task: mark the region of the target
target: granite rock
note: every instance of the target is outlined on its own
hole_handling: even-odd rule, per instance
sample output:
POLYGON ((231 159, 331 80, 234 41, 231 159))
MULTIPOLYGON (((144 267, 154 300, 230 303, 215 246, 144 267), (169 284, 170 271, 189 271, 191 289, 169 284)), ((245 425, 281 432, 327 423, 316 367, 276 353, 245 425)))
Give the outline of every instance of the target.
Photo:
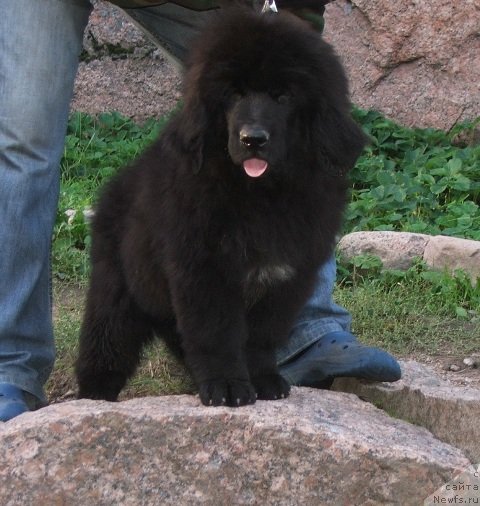
POLYGON ((441 379, 429 368, 414 361, 401 361, 402 379, 394 383, 379 383, 349 378, 336 378, 333 385, 334 390, 353 393, 383 409, 394 416, 428 428, 439 439, 463 450, 468 457, 475 463, 480 462, 480 426, 477 422, 480 418, 480 390, 473 388, 459 387, 441 379))
POLYGON ((461 451, 437 440, 427 430, 387 416, 384 412, 350 394, 295 388, 289 398, 281 401, 258 401, 255 405, 235 409, 224 407, 203 407, 195 396, 176 396, 138 399, 117 403, 81 400, 51 406, 36 412, 22 415, 0 427, 0 486, 3 506, 31 504, 67 505, 234 504, 317 505, 330 504, 387 504, 418 505, 430 494, 467 467, 469 463, 461 451))
POLYGON ((456 270, 462 270, 470 276, 473 282, 480 277, 480 241, 472 240, 440 235, 434 236, 414 233, 386 231, 365 231, 351 233, 342 237, 338 244, 338 250, 343 257, 348 260, 356 256, 369 254, 379 257, 382 262, 384 268, 405 270, 412 266, 415 259, 422 259, 429 268, 440 271, 448 271, 452 273, 456 270))
MULTIPOLYGON (((375 109, 400 123, 410 126, 439 128, 448 130, 459 121, 480 116, 480 68, 478 64, 480 15, 478 2, 474 0, 455 2, 447 0, 392 2, 384 0, 337 0, 327 5, 325 39, 332 43, 345 65, 349 76, 353 102, 363 108, 375 109)), ((94 114, 114 109, 139 121, 152 116, 159 116, 172 109, 178 99, 179 74, 177 69, 167 62, 151 43, 120 10, 105 2, 97 2, 85 34, 85 50, 89 58, 80 65, 72 108, 94 114), (89 66, 96 63, 96 69, 90 71, 89 66), (128 63, 132 60, 137 60, 133 66, 128 63)))
POLYGON ((369 232, 354 232, 346 235, 339 241, 338 248, 340 252, 346 259, 350 259, 355 256, 369 254, 377 256, 382 260, 383 267, 389 269, 407 269, 412 266, 415 259, 422 258, 426 246, 431 238, 428 235, 388 231, 373 231, 369 232))
POLYGON ((433 236, 428 242, 425 248, 423 258, 428 265, 437 270, 447 270, 452 272, 458 269, 462 269, 474 279, 480 278, 480 241, 477 241, 440 235, 438 236, 433 236))
POLYGON ((354 103, 364 108, 375 109, 405 125, 421 127, 434 127, 448 130, 460 120, 473 119, 480 115, 480 66, 477 61, 480 50, 480 7, 477 0, 466 0, 459 2, 444 0, 394 2, 385 0, 337 0, 327 6, 325 38, 333 44, 344 62, 349 76, 354 103))

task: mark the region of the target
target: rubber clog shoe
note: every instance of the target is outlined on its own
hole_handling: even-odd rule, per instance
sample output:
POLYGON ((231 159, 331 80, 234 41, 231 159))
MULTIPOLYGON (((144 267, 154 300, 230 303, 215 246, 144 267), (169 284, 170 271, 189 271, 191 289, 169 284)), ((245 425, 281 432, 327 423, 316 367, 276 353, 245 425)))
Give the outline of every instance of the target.
POLYGON ((23 391, 15 386, 7 383, 0 383, 0 421, 6 422, 19 415, 30 410, 24 398, 23 391))
POLYGON ((291 385, 319 387, 328 387, 334 377, 352 377, 381 382, 393 382, 401 379, 401 369, 395 358, 385 351, 378 348, 366 346, 359 343, 355 336, 349 332, 340 331, 327 334, 301 354, 279 368, 280 373, 291 385))

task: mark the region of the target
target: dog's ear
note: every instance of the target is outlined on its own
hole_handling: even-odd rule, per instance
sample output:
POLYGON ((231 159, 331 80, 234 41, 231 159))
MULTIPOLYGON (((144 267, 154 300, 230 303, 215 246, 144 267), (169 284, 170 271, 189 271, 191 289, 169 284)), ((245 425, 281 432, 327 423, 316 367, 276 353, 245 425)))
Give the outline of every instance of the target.
POLYGON ((329 107, 316 115, 312 131, 313 135, 312 144, 313 150, 316 155, 316 162, 329 173, 334 174, 345 174, 352 169, 366 144, 368 143, 368 139, 362 130, 352 118, 350 111, 346 110, 340 110, 333 107, 329 107))

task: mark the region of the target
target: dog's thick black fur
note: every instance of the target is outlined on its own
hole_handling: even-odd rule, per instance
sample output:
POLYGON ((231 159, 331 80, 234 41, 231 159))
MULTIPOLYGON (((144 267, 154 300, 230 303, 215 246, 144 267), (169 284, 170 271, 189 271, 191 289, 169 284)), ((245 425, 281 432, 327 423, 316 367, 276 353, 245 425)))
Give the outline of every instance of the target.
POLYGON ((204 404, 237 406, 288 395, 289 386, 277 371, 274 350, 285 342, 297 314, 313 290, 318 269, 332 251, 346 199, 346 176, 364 146, 364 135, 351 119, 346 77, 330 46, 299 20, 288 14, 257 14, 244 9, 220 14, 216 23, 208 28, 196 43, 186 67, 184 105, 151 148, 141 158, 114 178, 103 193, 93 222, 92 273, 76 368, 80 397, 114 400, 137 366, 141 349, 156 334, 178 340, 204 404))

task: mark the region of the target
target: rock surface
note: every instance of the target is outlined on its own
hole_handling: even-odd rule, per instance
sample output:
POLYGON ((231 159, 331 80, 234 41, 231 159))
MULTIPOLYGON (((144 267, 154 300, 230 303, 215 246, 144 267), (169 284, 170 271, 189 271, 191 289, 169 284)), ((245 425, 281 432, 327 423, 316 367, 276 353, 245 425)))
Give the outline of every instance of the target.
POLYGON ((480 390, 471 388, 458 387, 440 379, 429 369, 414 361, 401 362, 402 372, 402 379, 394 383, 378 383, 368 382, 351 378, 337 378, 332 386, 334 390, 353 393, 383 409, 394 416, 428 428, 436 437, 443 441, 462 449, 469 458, 475 463, 480 463, 480 426, 478 422, 480 418, 480 390))
POLYGON ((275 402, 258 401, 255 405, 236 409, 201 407, 197 398, 190 396, 178 396, 138 399, 114 404, 96 401, 75 401, 51 406, 39 411, 22 415, 0 427, 0 488, 3 506, 31 504, 67 505, 172 504, 268 504, 285 505, 362 504, 374 505, 387 504, 416 505, 468 466, 469 462, 460 451, 435 439, 427 430, 389 417, 376 408, 349 394, 296 388, 289 399, 275 402))
POLYGON ((477 0, 466 0, 459 2, 444 0, 394 2, 383 0, 337 0, 327 6, 325 38, 332 43, 343 60, 350 78, 353 101, 361 107, 375 109, 405 125, 423 127, 431 126, 448 130, 459 120, 472 119, 480 115, 480 66, 477 61, 480 50, 480 39, 478 35, 480 24, 480 6, 477 0))
POLYGON ((179 80, 172 66, 160 53, 155 56, 120 59, 113 59, 107 56, 80 64, 71 105, 73 110, 96 114, 104 112, 117 111, 123 115, 131 118, 140 123, 152 117, 160 117, 172 111, 180 98, 179 80))
POLYGON ((71 106, 72 110, 96 114, 112 111, 116 111, 139 122, 166 114, 174 108, 180 98, 180 75, 178 70, 140 31, 121 10, 107 3, 97 1, 85 31, 84 42, 84 57, 79 66, 71 106))
POLYGON ((430 239, 429 235, 386 231, 375 231, 371 232, 354 232, 346 235, 339 240, 338 248, 342 255, 348 259, 358 255, 371 254, 379 257, 382 261, 384 267, 388 269, 407 269, 412 266, 413 262, 416 258, 422 258, 426 246, 430 239))
MULTIPOLYGON (((455 2, 448 0, 389 2, 385 0, 338 0, 327 5, 325 38, 334 45, 345 65, 349 76, 353 102, 361 107, 379 110, 387 116, 405 125, 449 129, 458 121, 480 116, 480 64, 478 66, 480 13, 478 2, 474 0, 455 2)), ((104 2, 98 2, 86 31, 85 48, 89 56, 79 67, 72 109, 93 113, 115 110, 140 121, 152 116, 159 116, 172 109, 178 99, 179 73, 129 21, 122 11, 104 2), (110 44, 125 49, 124 56, 107 51, 110 44)))
POLYGON ((462 269, 471 276, 473 281, 480 277, 480 241, 444 236, 431 236, 413 233, 385 231, 370 231, 368 232, 355 232, 342 237, 338 245, 339 251, 347 260, 359 255, 369 254, 377 256, 381 259, 384 267, 388 269, 408 269, 416 258, 423 259, 430 268, 441 271, 446 270, 453 272, 458 269, 462 269))
POLYGON ((431 506, 441 504, 475 504, 480 503, 480 464, 471 466, 462 473, 458 475, 450 482, 444 485, 430 496, 424 502, 424 506, 431 506))
POLYGON ((480 241, 469 240, 444 236, 434 236, 428 242, 424 251, 423 258, 428 265, 435 269, 440 270, 446 269, 452 271, 462 268, 465 272, 470 273, 473 278, 480 278, 480 241))

